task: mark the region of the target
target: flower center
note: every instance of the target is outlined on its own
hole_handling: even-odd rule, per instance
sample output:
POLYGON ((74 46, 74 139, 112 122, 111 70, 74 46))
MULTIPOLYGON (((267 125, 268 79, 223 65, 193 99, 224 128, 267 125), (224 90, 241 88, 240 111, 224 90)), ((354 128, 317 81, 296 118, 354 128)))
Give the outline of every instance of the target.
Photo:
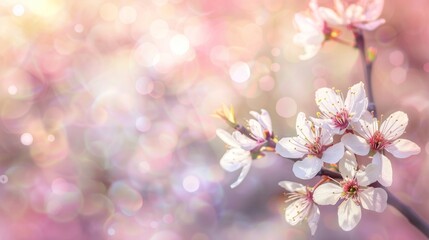
POLYGON ((354 180, 349 180, 342 183, 343 185, 343 193, 344 197, 349 198, 356 196, 359 190, 359 186, 356 180, 352 179, 354 180))
POLYGON ((376 131, 373 135, 369 140, 369 143, 372 150, 380 150, 384 149, 384 148, 389 142, 385 139, 383 135, 380 131, 376 131))
POLYGON ((315 138, 317 139, 313 142, 315 143, 307 143, 306 146, 308 149, 308 154, 311 155, 315 156, 319 158, 321 158, 323 154, 323 152, 326 148, 325 146, 320 143, 320 138, 315 138))
POLYGON ((331 118, 334 123, 335 127, 340 128, 340 130, 342 130, 348 127, 349 123, 348 118, 349 120, 349 115, 347 110, 342 110, 342 111, 338 113, 334 116, 331 118))

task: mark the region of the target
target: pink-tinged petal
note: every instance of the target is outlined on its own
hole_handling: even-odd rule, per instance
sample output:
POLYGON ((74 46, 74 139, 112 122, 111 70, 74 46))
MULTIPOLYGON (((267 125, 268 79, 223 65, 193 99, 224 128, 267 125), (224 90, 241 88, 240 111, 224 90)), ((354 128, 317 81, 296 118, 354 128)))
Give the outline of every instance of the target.
POLYGON ((311 232, 311 235, 314 235, 317 229, 319 218, 320 220, 320 213, 319 209, 317 205, 313 204, 309 214, 308 217, 307 221, 311 232))
POLYGON ((276 153, 277 153, 286 158, 302 158, 308 151, 307 147, 305 147, 303 142, 301 141, 303 140, 298 137, 285 137, 287 138, 282 138, 276 145, 276 153))
POLYGON ((320 7, 319 10, 319 14, 321 17, 323 19, 329 23, 335 25, 342 25, 343 23, 343 21, 341 17, 331 9, 330 8, 320 7))
POLYGON ((253 149, 258 146, 258 142, 254 141, 256 140, 251 139, 247 136, 238 131, 234 131, 232 134, 232 137, 238 142, 240 147, 245 150, 249 151, 253 149))
POLYGON ((351 133, 346 133, 341 139, 341 141, 345 146, 348 150, 358 155, 363 156, 367 155, 369 153, 370 147, 366 140, 363 138, 358 136, 351 133))
POLYGON ((314 134, 312 131, 312 126, 313 126, 312 122, 308 120, 303 112, 299 112, 297 116, 296 123, 296 129, 298 136, 302 139, 306 140, 310 142, 314 142, 315 138, 314 139, 314 134))
POLYGON ((248 123, 251 133, 259 139, 263 139, 265 138, 263 129, 260 123, 254 119, 250 119, 248 122, 248 123))
POLYGON ((292 169, 295 176, 301 179, 310 179, 312 178, 321 170, 323 163, 320 158, 314 157, 307 157, 303 159, 303 160, 295 162, 292 169))
POLYGON ((381 167, 381 171, 378 179, 379 183, 386 187, 388 187, 392 185, 393 179, 392 166, 390 160, 385 156, 377 152, 373 157, 372 163, 377 164, 381 167))
POLYGON ((408 118, 407 114, 401 111, 397 111, 389 116, 381 125, 380 128, 380 132, 383 133, 384 137, 388 140, 392 140, 396 139, 404 133, 405 129, 408 124, 408 118))
POLYGON ((359 196, 362 207, 368 210, 379 212, 383 212, 387 206, 387 202, 388 196, 385 190, 381 188, 374 188, 370 187, 359 193, 359 196))
POLYGON ((384 0, 372 0, 366 8, 366 13, 365 11, 366 18, 368 21, 372 21, 375 20, 380 17, 381 14, 384 6, 384 0))
POLYGON ((409 140, 405 139, 397 139, 392 143, 385 147, 385 149, 393 155, 398 158, 406 158, 413 155, 419 154, 421 150, 419 146, 415 143, 409 140))
POLYGON ((243 166, 242 170, 238 178, 234 183, 229 186, 232 188, 234 188, 238 186, 244 179, 247 175, 249 171, 251 166, 251 162, 248 162, 247 164, 243 166))
POLYGON ((381 171, 381 167, 379 165, 371 163, 367 165, 364 171, 360 170, 357 172, 355 178, 356 176, 357 181, 360 186, 367 186, 372 183, 376 181, 380 175, 381 171))
POLYGON ((331 183, 324 183, 316 188, 313 193, 313 198, 314 202, 320 205, 335 205, 338 201, 340 198, 343 191, 343 189, 339 186, 335 184, 331 183))
POLYGON ((226 131, 222 129, 217 129, 216 132, 217 136, 226 144, 231 147, 239 148, 240 146, 240 144, 233 138, 231 134, 226 131))
POLYGON ((302 193, 306 192, 306 187, 303 185, 299 183, 288 181, 282 181, 278 183, 278 184, 289 192, 298 192, 302 193))
POLYGON ((369 31, 373 31, 374 30, 386 22, 385 19, 379 19, 377 20, 365 23, 354 24, 355 27, 365 30, 369 31))
POLYGON ((341 228, 345 231, 349 231, 356 227, 359 222, 361 218, 361 207, 356 204, 356 203, 352 201, 354 200, 348 199, 341 203, 338 209, 338 221, 341 228))
POLYGON ((332 164, 337 163, 344 155, 344 144, 340 143, 338 143, 326 149, 323 153, 321 160, 324 162, 332 164))
POLYGON ((339 169, 341 174, 344 179, 352 179, 355 177, 357 168, 357 164, 356 159, 354 154, 348 151, 345 151, 345 153, 343 159, 340 160, 339 165, 339 169))
POLYGON ((251 156, 249 151, 246 151, 240 148, 232 148, 227 151, 223 156, 220 161, 220 163, 221 167, 227 171, 232 172, 237 170, 248 164, 252 161, 251 156))

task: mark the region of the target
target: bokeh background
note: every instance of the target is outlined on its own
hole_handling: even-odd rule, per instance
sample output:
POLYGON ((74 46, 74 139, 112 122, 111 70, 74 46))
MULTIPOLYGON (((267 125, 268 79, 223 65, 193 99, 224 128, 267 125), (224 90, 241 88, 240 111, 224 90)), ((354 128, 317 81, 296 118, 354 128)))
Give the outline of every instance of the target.
MULTIPOLYGON (((237 177, 239 172, 227 173, 219 167, 219 159, 225 151, 224 144, 215 137, 215 128, 228 128, 221 120, 211 116, 222 104, 233 105, 241 122, 250 117, 248 111, 266 108, 271 114, 275 133, 280 137, 294 135, 295 116, 300 111, 315 116, 314 91, 321 86, 335 87, 346 91, 352 84, 363 80, 361 67, 356 49, 328 42, 314 59, 303 62, 297 59, 303 50, 293 44, 293 14, 306 8, 307 0, 264 0, 256 1, 234 0, 94 0, 78 1, 56 0, 1 0, 0 8, 0 240, 111 239, 175 240, 248 239, 307 239, 311 236, 305 223, 293 228, 284 221, 284 191, 276 184, 282 180, 297 180, 291 172, 291 162, 273 155, 255 161, 247 178, 240 186, 233 190, 228 187, 237 177)), ((374 66, 374 90, 378 111, 386 116, 399 109, 408 113, 410 120, 405 137, 418 143, 422 148, 421 154, 408 159, 393 159, 394 181, 391 191, 429 221, 428 159, 429 149, 429 53, 428 0, 388 0, 381 16, 388 22, 376 30, 365 35, 369 45, 378 48, 378 58, 374 66)), ((336 207, 324 207, 315 239, 402 239, 423 239, 422 235, 390 206, 382 215, 365 211, 361 223, 351 232, 342 232, 337 226, 336 207)), ((343 28, 343 38, 353 41, 352 36, 343 28)))

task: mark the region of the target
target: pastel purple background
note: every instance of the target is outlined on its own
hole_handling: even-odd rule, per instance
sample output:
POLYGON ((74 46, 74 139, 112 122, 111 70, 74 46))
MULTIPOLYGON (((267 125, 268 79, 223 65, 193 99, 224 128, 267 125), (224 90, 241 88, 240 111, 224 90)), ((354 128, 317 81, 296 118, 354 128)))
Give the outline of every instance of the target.
MULTIPOLYGON (((226 124, 210 115, 223 104, 234 105, 240 122, 250 117, 248 111, 264 108, 271 112, 275 133, 281 137, 294 135, 295 116, 300 110, 314 116, 317 110, 314 100, 314 91, 321 86, 335 87, 344 91, 354 83, 364 80, 357 50, 329 41, 314 59, 303 62, 297 59, 302 50, 293 44, 293 13, 306 9, 306 1, 293 0, 211 0, 89 0, 83 1, 49 0, 16 1, 3 0, 0 6, 0 240, 107 239, 179 240, 240 239, 308 239, 309 231, 305 223, 293 228, 283 220, 284 192, 276 183, 282 180, 298 181, 291 172, 291 162, 274 155, 255 161, 247 178, 240 186, 233 190, 228 187, 237 178, 238 173, 228 173, 221 169, 218 162, 225 150, 223 143, 213 134, 217 127, 226 128, 226 124)), ((388 23, 365 35, 369 45, 378 48, 378 58, 374 66, 374 93, 379 113, 387 116, 398 109, 408 113, 410 120, 405 137, 419 143, 422 153, 408 159, 393 159, 394 181, 391 191, 429 221, 428 189, 429 173, 428 155, 429 151, 429 30, 427 26, 429 2, 421 0, 388 0, 382 15, 388 23)), ((422 235, 390 206, 381 214, 364 211, 360 224, 352 232, 343 232, 338 227, 335 207, 323 207, 316 239, 374 239, 423 239, 422 235)), ((344 29, 343 37, 352 42, 352 36, 344 29)))

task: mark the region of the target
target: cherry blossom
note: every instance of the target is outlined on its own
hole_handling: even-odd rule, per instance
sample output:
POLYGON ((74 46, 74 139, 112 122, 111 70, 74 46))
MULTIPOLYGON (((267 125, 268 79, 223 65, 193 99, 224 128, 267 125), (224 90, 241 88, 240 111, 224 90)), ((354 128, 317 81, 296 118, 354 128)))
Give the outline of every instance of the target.
POLYGON ((368 210, 379 212, 383 212, 387 205, 387 194, 385 190, 381 188, 377 188, 369 187, 368 185, 376 181, 379 173, 379 166, 375 164, 370 164, 363 170, 358 168, 354 154, 346 151, 344 158, 339 163, 339 169, 343 179, 342 181, 333 183, 331 182, 322 184, 314 190, 313 197, 316 204, 323 205, 335 205, 340 199, 342 201, 338 208, 338 221, 339 225, 343 230, 348 231, 352 230, 359 222, 361 218, 361 207, 368 210))
POLYGON ((351 122, 357 122, 366 111, 368 104, 368 100, 365 93, 364 84, 360 82, 351 87, 348 92, 345 101, 339 91, 329 88, 321 88, 316 91, 316 103, 321 111, 319 115, 320 119, 312 118, 313 122, 329 129, 335 134, 343 134, 351 122))
POLYGON ((330 32, 330 29, 326 26, 325 22, 319 15, 318 9, 318 5, 316 0, 312 0, 309 4, 310 12, 302 12, 294 14, 294 19, 295 25, 299 32, 295 35, 293 39, 294 43, 298 45, 303 47, 305 53, 298 57, 302 60, 306 60, 311 58, 315 56, 321 47, 322 43, 326 40, 326 34, 330 32))
POLYGON ((216 133, 219 138, 224 141, 228 148, 227 152, 223 156, 220 161, 221 167, 230 172, 242 169, 237 181, 232 184, 230 188, 234 188, 240 184, 248 174, 252 163, 252 159, 254 158, 253 153, 259 154, 259 148, 265 144, 272 135, 272 131, 271 118, 266 110, 262 109, 260 114, 251 110, 250 114, 256 118, 248 121, 249 134, 246 135, 236 130, 231 134, 222 129, 217 129, 216 133))
POLYGON ((298 178, 305 179, 312 179, 321 169, 324 162, 329 163, 336 163, 343 157, 344 151, 344 146, 342 142, 332 145, 333 139, 331 133, 326 129, 314 125, 311 121, 307 119, 304 113, 300 112, 297 117, 296 124, 296 130, 299 136, 282 138, 276 146, 276 152, 286 158, 301 158, 305 157, 303 160, 294 162, 293 171, 298 178))
POLYGON ((352 124, 353 128, 360 136, 354 134, 348 133, 343 136, 341 140, 348 149, 358 155, 367 155, 370 150, 374 151, 373 162, 381 166, 381 171, 378 181, 385 186, 390 186, 392 183, 392 168, 390 160, 382 154, 386 150, 394 156, 398 158, 405 158, 420 153, 420 147, 410 140, 398 138, 403 134, 408 123, 408 116, 404 112, 398 111, 389 116, 380 126, 378 121, 367 111, 358 122, 352 124))
POLYGON ((319 7, 319 13, 322 18, 329 23, 335 25, 340 25, 371 31, 375 29, 382 24, 385 23, 385 19, 379 19, 383 9, 384 4, 384 0, 360 0, 352 1, 338 0, 334 0, 335 10, 325 7, 319 7))
POLYGON ((285 210, 285 218, 288 223, 294 226, 303 221, 307 221, 309 227, 312 235, 314 235, 317 229, 317 225, 320 217, 320 212, 318 206, 314 203, 311 189, 301 184, 293 182, 287 181, 282 181, 278 184, 291 193, 287 194, 288 198, 285 203, 290 203, 285 210))

